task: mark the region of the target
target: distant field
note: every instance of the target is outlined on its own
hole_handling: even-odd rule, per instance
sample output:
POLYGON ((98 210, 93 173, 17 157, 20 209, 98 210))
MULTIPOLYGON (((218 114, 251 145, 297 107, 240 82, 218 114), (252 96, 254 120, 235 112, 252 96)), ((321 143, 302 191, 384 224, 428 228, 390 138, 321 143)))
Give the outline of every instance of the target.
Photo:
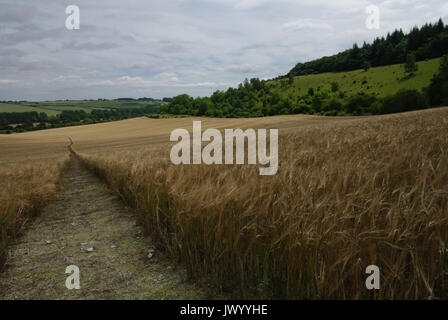
MULTIPOLYGON (((303 96, 308 93, 309 88, 314 88, 316 93, 319 89, 324 90, 331 91, 331 83, 336 81, 339 85, 339 92, 343 92, 347 98, 361 92, 373 94, 382 97, 396 93, 399 89, 421 89, 429 85, 431 79, 438 70, 440 62, 439 58, 417 63, 420 69, 416 72, 416 76, 404 81, 405 74, 403 64, 372 68, 367 71, 361 70, 357 70, 349 72, 331 73, 326 73, 314 75, 299 76, 294 78, 294 84, 289 87, 282 87, 280 80, 270 81, 269 85, 274 92, 278 92, 281 96, 290 96, 294 97, 303 96)), ((287 79, 282 81, 287 82, 287 79)))
POLYGON ((0 103, 0 112, 28 112, 32 111, 39 112, 45 112, 50 116, 58 114, 65 110, 83 110, 88 113, 95 109, 108 109, 131 108, 137 108, 159 104, 159 102, 141 101, 99 101, 95 100, 93 101, 55 101, 33 102, 29 102, 17 104, 7 103, 0 103))
MULTIPOLYGON (((58 158, 67 152, 69 136, 75 140, 78 150, 90 152, 126 149, 132 149, 151 148, 169 143, 169 133, 176 128, 191 128, 194 118, 168 119, 151 119, 144 117, 106 123, 51 129, 8 135, 0 135, 0 165, 9 164, 21 161, 25 162, 58 158)), ((321 123, 340 121, 336 118, 313 116, 293 115, 295 116, 285 116, 269 117, 258 119, 229 119, 199 118, 203 123, 203 128, 252 127, 279 127, 286 131, 294 128, 321 123)), ((347 116, 344 120, 356 119, 347 116)))
POLYGON ((79 108, 83 109, 85 108, 92 109, 103 108, 107 109, 122 108, 135 108, 159 104, 159 102, 143 101, 114 101, 116 100, 108 101, 94 100, 90 101, 86 101, 47 101, 35 103, 40 106, 48 108, 79 108))
POLYGON ((0 113, 5 112, 5 113, 20 112, 39 112, 37 113, 43 112, 47 113, 49 115, 55 115, 60 113, 60 111, 47 109, 38 107, 33 107, 29 105, 20 104, 16 104, 0 103, 0 113))

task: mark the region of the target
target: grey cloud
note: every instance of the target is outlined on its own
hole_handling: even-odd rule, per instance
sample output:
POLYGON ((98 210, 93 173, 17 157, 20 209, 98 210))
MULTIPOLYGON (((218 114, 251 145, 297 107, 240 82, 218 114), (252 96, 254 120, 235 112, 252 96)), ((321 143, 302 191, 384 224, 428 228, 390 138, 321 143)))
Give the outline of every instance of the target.
POLYGON ((12 3, 8 4, 3 4, 0 13, 0 21, 3 23, 24 24, 28 23, 36 17, 39 16, 40 10, 35 6, 16 4, 16 6, 12 3))
POLYGON ((135 37, 131 35, 127 34, 126 35, 122 35, 119 37, 123 40, 130 42, 135 42, 137 41, 135 37))
POLYGON ((7 56, 16 57, 20 57, 26 55, 26 53, 22 50, 17 49, 13 48, 0 48, 0 56, 7 57, 7 56))
MULTIPOLYGON (((47 39, 51 39, 60 38, 64 31, 65 30, 59 29, 50 29, 48 30, 36 31, 28 32, 18 31, 11 33, 4 34, 0 35, 0 43, 3 45, 17 45, 27 41, 36 42, 41 41, 47 39)), ((37 25, 35 28, 36 29, 40 28, 37 25)))
POLYGON ((258 68, 255 66, 248 64, 245 64, 241 65, 233 65, 225 69, 225 71, 233 73, 242 74, 256 74, 260 72, 259 68, 258 68))
POLYGON ((186 51, 186 48, 183 46, 179 44, 175 43, 167 43, 169 44, 162 45, 160 48, 161 51, 167 53, 173 53, 182 52, 186 51))
POLYGON ((242 51, 253 50, 262 50, 271 47, 270 45, 262 43, 258 43, 254 44, 248 45, 242 47, 241 49, 242 51))
POLYGON ((109 42, 94 43, 90 42, 80 43, 71 42, 67 42, 62 45, 62 49, 69 50, 78 50, 95 51, 100 50, 98 51, 112 49, 120 47, 120 45, 115 43, 109 42))

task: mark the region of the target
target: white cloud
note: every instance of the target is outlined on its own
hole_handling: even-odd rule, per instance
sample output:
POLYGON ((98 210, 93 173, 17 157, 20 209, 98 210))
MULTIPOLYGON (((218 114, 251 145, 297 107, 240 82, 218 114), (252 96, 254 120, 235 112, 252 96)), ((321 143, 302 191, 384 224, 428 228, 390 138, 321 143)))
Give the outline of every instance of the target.
POLYGON ((176 82, 180 80, 179 79, 176 75, 175 73, 171 72, 164 72, 157 74, 155 77, 155 79, 158 79, 164 81, 172 81, 176 82))
POLYGON ((252 75, 260 72, 259 68, 257 66, 250 64, 238 64, 236 65, 229 65, 229 66, 222 69, 224 71, 225 71, 238 74, 252 74, 252 75))
POLYGON ((0 80, 0 84, 8 85, 13 84, 19 83, 19 80, 2 79, 1 79, 0 80))
POLYGON ((208 87, 212 88, 213 87, 227 86, 231 83, 223 82, 194 82, 180 83, 173 81, 169 79, 165 81, 161 81, 160 78, 154 77, 154 79, 145 79, 138 77, 123 76, 118 78, 86 83, 85 86, 98 86, 121 87, 146 88, 156 88, 162 86, 166 86, 176 88, 208 87))
MULTIPOLYGON (((444 17, 448 16, 448 3, 445 3, 447 4, 443 5, 440 11, 443 17, 444 15, 444 17)), ((445 22, 447 22, 446 20, 445 22)))
POLYGON ((184 88, 193 87, 208 87, 212 88, 224 86, 228 86, 232 85, 230 83, 226 83, 206 82, 200 82, 198 83, 191 83, 177 84, 173 86, 178 87, 184 88))
POLYGON ((384 7, 395 8, 402 7, 410 4, 410 1, 408 0, 387 0, 380 3, 380 7, 384 7))
POLYGON ((311 19, 301 19, 303 20, 299 20, 291 21, 282 25, 281 28, 282 30, 291 31, 297 31, 306 29, 311 30, 331 30, 333 29, 331 25, 324 21, 315 20, 311 19))
POLYGON ((267 3, 270 0, 241 0, 236 3, 235 6, 236 9, 245 10, 253 8, 258 7, 267 3))

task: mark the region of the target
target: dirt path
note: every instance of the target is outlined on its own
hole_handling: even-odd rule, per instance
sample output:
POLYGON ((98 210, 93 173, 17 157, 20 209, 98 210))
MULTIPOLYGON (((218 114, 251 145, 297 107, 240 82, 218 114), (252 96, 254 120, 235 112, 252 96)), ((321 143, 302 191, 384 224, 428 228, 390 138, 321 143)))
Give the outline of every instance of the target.
POLYGON ((122 204, 117 197, 108 191, 107 186, 85 169, 76 158, 72 157, 71 163, 63 178, 63 188, 54 200, 37 219, 32 222, 22 238, 10 248, 10 257, 6 270, 0 274, 0 299, 201 299, 209 298, 204 291, 185 281, 185 274, 182 269, 171 264, 156 251, 152 258, 148 258, 148 250, 152 248, 149 240, 142 235, 142 229, 136 225, 136 214, 122 204), (68 265, 79 266, 81 290, 67 290, 65 283, 68 276, 65 272, 68 265), (92 252, 83 251, 82 249, 93 248, 92 252))

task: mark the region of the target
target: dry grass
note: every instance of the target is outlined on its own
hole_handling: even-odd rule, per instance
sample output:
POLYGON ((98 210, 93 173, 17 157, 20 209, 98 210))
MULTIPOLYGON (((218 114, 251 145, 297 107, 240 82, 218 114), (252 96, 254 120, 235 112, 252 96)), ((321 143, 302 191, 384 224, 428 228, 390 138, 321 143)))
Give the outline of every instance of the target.
POLYGON ((29 220, 38 215, 54 193, 62 170, 67 161, 66 159, 46 163, 22 165, 11 165, 0 169, 0 269, 4 264, 7 256, 6 251, 8 244, 15 240, 20 234, 29 220))
POLYGON ((94 153, 81 153, 81 158, 110 184, 125 200, 143 212, 141 218, 148 232, 160 245, 186 265, 192 277, 209 276, 219 289, 233 290, 245 297, 306 298, 317 299, 336 298, 419 299, 448 297, 447 255, 448 227, 448 108, 388 116, 310 122, 291 130, 281 130, 279 150, 280 166, 277 176, 266 177, 258 176, 258 166, 175 166, 170 163, 168 146, 153 150, 94 153), (372 263, 381 269, 381 290, 373 292, 365 288, 365 268, 372 263))

